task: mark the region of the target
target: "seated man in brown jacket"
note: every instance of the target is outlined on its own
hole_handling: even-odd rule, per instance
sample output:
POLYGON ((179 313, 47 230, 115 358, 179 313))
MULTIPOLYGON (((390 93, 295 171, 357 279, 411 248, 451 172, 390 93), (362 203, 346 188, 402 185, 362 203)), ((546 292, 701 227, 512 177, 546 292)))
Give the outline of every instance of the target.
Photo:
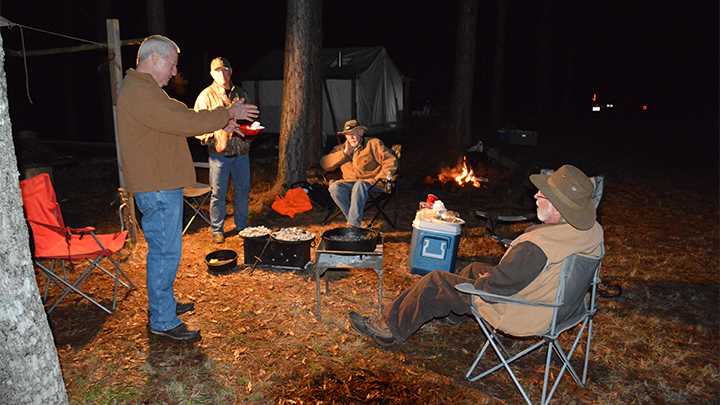
MULTIPOLYGON (((530 227, 514 241, 497 266, 475 263, 466 267, 458 274, 441 271, 433 271, 422 278, 392 302, 382 307, 382 318, 366 318, 354 312, 349 313, 351 324, 360 332, 383 344, 402 343, 427 322, 437 318, 447 324, 454 324, 470 314, 473 296, 456 290, 455 286, 461 283, 471 283, 478 289, 488 292, 522 299, 552 301, 558 286, 558 280, 564 259, 575 253, 591 257, 601 257, 603 250, 603 230, 596 220, 596 212, 591 198, 594 190, 593 182, 581 171, 572 165, 565 165, 552 175, 531 175, 530 180, 540 189, 535 195, 538 217, 544 224, 530 227)), ((533 311, 521 306, 487 302, 477 299, 476 303, 482 316, 493 325, 511 333, 523 335, 545 332, 551 323, 552 311, 533 311)))
POLYGON ((333 199, 347 219, 347 225, 360 227, 369 191, 376 179, 385 179, 393 176, 398 166, 397 160, 391 149, 385 146, 382 141, 376 138, 363 138, 366 127, 358 124, 356 120, 346 121, 343 131, 337 134, 346 135, 346 142, 339 145, 321 159, 320 164, 325 171, 332 171, 340 168, 343 176, 342 180, 334 182, 329 186, 329 191, 333 199))

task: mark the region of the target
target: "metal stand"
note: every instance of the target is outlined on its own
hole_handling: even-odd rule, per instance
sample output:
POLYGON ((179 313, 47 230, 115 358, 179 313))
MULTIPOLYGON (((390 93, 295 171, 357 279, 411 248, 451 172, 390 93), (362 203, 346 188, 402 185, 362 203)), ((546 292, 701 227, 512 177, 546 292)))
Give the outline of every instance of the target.
MULTIPOLYGON (((317 319, 321 322, 320 278, 326 273, 328 269, 336 268, 345 269, 355 268, 359 269, 368 268, 372 269, 379 275, 378 304, 378 312, 381 313, 382 290, 383 274, 383 245, 382 241, 378 244, 373 252, 361 252, 335 251, 325 250, 325 244, 322 240, 315 252, 315 263, 312 265, 314 269, 316 284, 317 310, 317 319)), ((325 276, 326 291, 325 294, 329 294, 329 284, 327 276, 325 276)))

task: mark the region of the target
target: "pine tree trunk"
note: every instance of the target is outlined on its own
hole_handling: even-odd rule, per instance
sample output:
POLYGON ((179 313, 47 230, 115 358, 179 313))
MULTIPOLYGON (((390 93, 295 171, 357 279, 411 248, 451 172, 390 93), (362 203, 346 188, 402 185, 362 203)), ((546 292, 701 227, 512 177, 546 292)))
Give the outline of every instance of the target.
POLYGON ((542 0, 540 3, 539 24, 538 33, 539 38, 538 47, 538 55, 535 104, 535 112, 536 119, 534 120, 536 124, 543 124, 548 121, 548 116, 549 112, 548 106, 550 102, 549 97, 549 91, 550 85, 549 81, 550 55, 550 7, 549 0, 542 0))
POLYGON ((322 151, 323 93, 323 66, 321 65, 322 43, 322 0, 318 0, 320 4, 311 11, 310 16, 310 34, 309 45, 311 49, 311 59, 308 99, 309 97, 308 118, 307 161, 308 165, 319 163, 322 156, 322 151))
POLYGON ((7 81, 4 69, 5 54, 0 35, 0 179, 0 210, 3 226, 0 226, 0 305, 0 402, 14 405, 29 404, 67 404, 68 400, 56 350, 36 281, 29 248, 29 235, 23 215, 22 200, 18 182, 19 176, 13 142, 7 93, 7 81))
POLYGON ((148 35, 166 35, 166 24, 164 0, 146 0, 148 35))
POLYGON ((274 190, 277 194, 296 182, 306 180, 306 143, 310 127, 308 116, 312 105, 310 101, 313 84, 312 65, 319 62, 319 52, 314 52, 312 40, 316 38, 317 16, 321 11, 322 0, 288 0, 288 8, 286 34, 284 80, 279 149, 279 161, 278 174, 274 190), (318 60, 313 61, 314 56, 318 60))
POLYGON ((455 67, 453 89, 451 105, 450 136, 455 149, 462 152, 469 146, 471 137, 472 111, 472 105, 476 51, 478 0, 461 0, 459 9, 455 67))
POLYGON ((506 42, 506 17, 509 0, 499 0, 497 24, 497 32, 494 61, 493 78, 492 82, 491 99, 490 127, 492 130, 497 129, 500 124, 502 109, 502 85, 503 79, 504 57, 506 42))

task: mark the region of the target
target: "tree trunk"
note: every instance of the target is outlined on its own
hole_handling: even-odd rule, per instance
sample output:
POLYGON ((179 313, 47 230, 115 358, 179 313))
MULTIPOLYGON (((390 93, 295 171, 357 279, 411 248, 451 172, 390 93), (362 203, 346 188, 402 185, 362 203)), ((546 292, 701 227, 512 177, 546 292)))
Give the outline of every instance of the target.
POLYGON ((549 0, 541 0, 539 5, 540 9, 538 33, 539 37, 538 52, 538 57, 535 101, 536 105, 535 109, 536 123, 543 124, 548 121, 549 87, 549 59, 550 27, 550 7, 549 0))
POLYGON ((164 0, 146 0, 148 35, 166 35, 165 9, 164 4, 164 0))
POLYGON ((453 89, 451 105, 450 134, 451 143, 457 151, 464 151, 471 143, 472 105, 476 49, 478 0, 461 0, 459 9, 455 67, 453 89))
POLYGON ((506 42, 506 16, 508 4, 508 0, 499 0, 497 26, 497 34, 495 50, 493 75, 491 95, 491 103, 490 126, 491 130, 497 129, 500 124, 502 108, 502 89, 504 57, 506 42))
POLYGON ((0 210, 3 225, 0 229, 0 288, 2 292, 0 307, 0 402, 11 404, 67 404, 68 400, 52 335, 40 296, 31 259, 27 226, 23 217, 22 200, 18 182, 19 176, 12 137, 12 129, 9 115, 7 91, 7 81, 4 69, 5 54, 0 35, 0 179, 0 210))
POLYGON ((309 117, 311 105, 310 101, 313 85, 312 65, 319 63, 319 51, 313 51, 312 40, 316 38, 316 32, 322 5, 322 0, 289 0, 287 4, 288 9, 287 18, 283 94, 279 148, 279 161, 278 174, 274 190, 278 194, 297 181, 306 181, 306 142, 310 128, 309 117))
POLYGON ((310 58, 309 81, 308 96, 309 102, 308 113, 307 165, 319 163, 322 156, 322 133, 323 111, 323 66, 321 65, 322 45, 322 0, 319 0, 320 4, 311 11, 310 16, 310 32, 309 45, 311 54, 310 58))

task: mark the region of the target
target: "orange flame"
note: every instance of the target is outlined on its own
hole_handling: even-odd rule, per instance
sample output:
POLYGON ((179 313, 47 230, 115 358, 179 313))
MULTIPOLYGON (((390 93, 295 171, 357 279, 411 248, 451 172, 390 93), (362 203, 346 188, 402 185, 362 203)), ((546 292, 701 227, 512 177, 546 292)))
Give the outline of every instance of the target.
POLYGON ((457 182, 461 186, 468 182, 477 188, 480 188, 482 182, 487 182, 487 179, 479 176, 475 176, 474 171, 468 167, 466 159, 464 159, 461 170, 459 166, 453 169, 445 170, 438 176, 440 180, 444 182, 449 180, 453 180, 457 182))
POLYGON ((460 185, 462 185, 465 183, 472 183, 476 187, 480 187, 479 183, 476 179, 474 175, 474 171, 468 168, 466 162, 463 162, 463 166, 462 173, 458 176, 455 177, 455 181, 460 185))

